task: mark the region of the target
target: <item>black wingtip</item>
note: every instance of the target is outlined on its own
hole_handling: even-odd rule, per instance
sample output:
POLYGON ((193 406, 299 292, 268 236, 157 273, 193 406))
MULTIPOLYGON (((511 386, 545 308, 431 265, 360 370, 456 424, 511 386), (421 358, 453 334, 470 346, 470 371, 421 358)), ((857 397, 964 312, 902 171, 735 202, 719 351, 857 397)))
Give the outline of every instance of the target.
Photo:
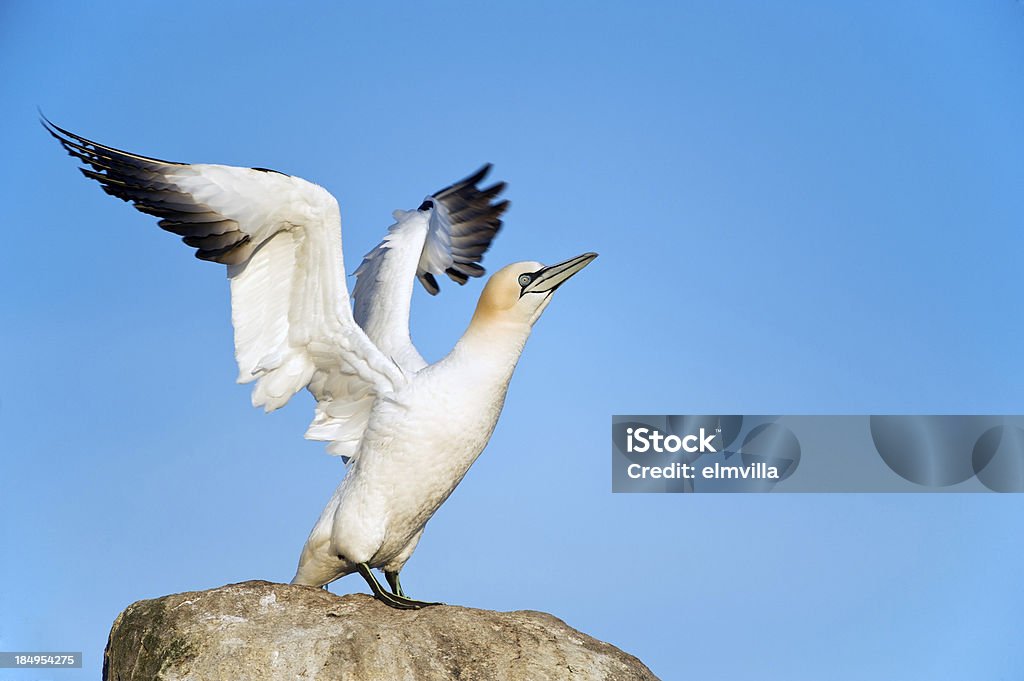
POLYGON ((465 285, 468 281, 469 277, 464 273, 454 268, 448 268, 445 272, 451 279, 460 285, 465 285))
POLYGON ((486 177, 490 172, 493 166, 490 162, 487 162, 473 174, 461 182, 468 185, 476 185, 486 177))
POLYGON ((38 104, 36 108, 40 123, 48 130, 50 130, 53 124, 48 118, 38 104))
POLYGON ((63 143, 70 140, 78 140, 83 142, 90 143, 90 141, 62 128, 54 123, 44 115, 41 109, 37 109, 40 117, 40 122, 43 126, 50 134, 63 143))
POLYGON ((420 276, 420 280, 424 287, 430 295, 437 295, 440 289, 436 279, 430 272, 423 272, 420 276))
POLYGON ((37 111, 40 123, 49 134, 59 141, 63 142, 66 140, 58 133, 62 130, 46 117, 41 108, 37 107, 37 111))
POLYGON ((66 145, 70 144, 92 155, 102 152, 126 157, 146 163, 152 163, 168 165, 186 165, 184 163, 139 155, 99 143, 58 126, 43 115, 40 109, 40 121, 44 128, 68 150, 70 154, 88 163, 88 159, 82 157, 66 145))
MULTIPOLYGON (((444 206, 450 234, 446 245, 454 263, 443 271, 450 279, 461 285, 466 284, 469 278, 482 276, 485 271, 479 264, 493 240, 502 227, 502 216, 510 206, 509 200, 497 198, 508 187, 504 181, 498 181, 481 189, 483 181, 494 166, 487 162, 471 175, 427 197, 418 210, 428 210, 437 205, 444 206)), ((435 280, 431 282, 421 275, 420 281, 431 294, 435 294, 438 287, 435 280)))
POLYGON ((287 177, 289 176, 287 174, 280 171, 268 168, 262 167, 253 167, 250 169, 257 171, 266 173, 277 174, 287 177))

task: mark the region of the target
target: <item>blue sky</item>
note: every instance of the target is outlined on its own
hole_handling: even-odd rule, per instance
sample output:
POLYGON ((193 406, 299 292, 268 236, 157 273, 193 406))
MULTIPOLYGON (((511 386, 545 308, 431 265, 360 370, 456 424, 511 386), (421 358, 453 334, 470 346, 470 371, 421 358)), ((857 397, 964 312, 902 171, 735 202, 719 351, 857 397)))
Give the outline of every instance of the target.
MULTIPOLYGON (((321 183, 340 199, 348 271, 380 239, 392 209, 416 207, 424 195, 490 161, 514 205, 485 265, 530 259, 552 262, 592 249, 602 257, 559 292, 527 346, 492 444, 430 526, 402 581, 413 596, 484 608, 544 610, 641 658, 663 679, 1018 679, 1024 669, 1020 495, 611 495, 609 474, 610 416, 617 413, 1021 413, 1024 409, 1020 261, 1024 243, 1024 5, 993 2, 390 4, 384 7, 250 3, 4 3, 0 8, 0 133, 5 214, 0 264, 0 546, 0 649, 84 650, 83 672, 3 672, 4 679, 96 678, 109 625, 133 600, 249 579, 289 580, 306 535, 343 473, 341 463, 301 437, 313 411, 306 395, 269 417, 249 407, 249 389, 235 385, 225 272, 196 259, 151 219, 102 193, 36 124, 37 105, 58 124, 105 143, 162 158, 271 167, 321 183)), ((476 283, 414 298, 413 337, 427 358, 439 359, 461 334, 481 288, 476 283)), ((348 577, 334 591, 366 590, 358 577, 348 577)))

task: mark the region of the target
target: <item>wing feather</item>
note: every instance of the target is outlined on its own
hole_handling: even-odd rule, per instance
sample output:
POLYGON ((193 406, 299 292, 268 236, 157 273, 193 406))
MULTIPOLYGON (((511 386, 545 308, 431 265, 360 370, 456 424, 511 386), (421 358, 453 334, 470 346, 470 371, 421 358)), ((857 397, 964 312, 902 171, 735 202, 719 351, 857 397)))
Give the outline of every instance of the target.
POLYGON ((506 186, 502 181, 482 190, 477 186, 492 168, 489 163, 472 175, 427 197, 416 211, 394 211, 395 221, 381 243, 367 254, 355 274, 357 281, 353 294, 355 319, 379 348, 407 371, 415 372, 427 365, 413 344, 409 332, 409 312, 415 278, 433 295, 439 291, 436 275, 445 274, 458 284, 465 284, 470 277, 480 277, 486 272, 479 263, 501 227, 501 217, 510 205, 508 201, 492 202, 506 186))
POLYGON ((507 185, 502 181, 481 190, 477 185, 485 179, 493 166, 486 164, 472 175, 427 197, 421 205, 420 210, 429 212, 429 228, 416 273, 423 286, 433 295, 439 291, 435 277, 444 273, 458 283, 465 284, 469 277, 481 277, 484 271, 478 264, 502 226, 501 217, 510 206, 509 200, 494 201, 507 185))
POLYGON ((227 265, 232 295, 232 316, 240 383, 255 382, 251 401, 269 411, 282 407, 298 391, 307 387, 317 400, 317 413, 306 437, 318 439, 342 438, 328 448, 333 454, 355 455, 375 399, 391 395, 408 379, 401 369, 379 350, 354 321, 345 285, 338 204, 326 190, 305 180, 269 170, 202 164, 185 164, 146 157, 99 144, 54 125, 44 118, 43 125, 71 155, 84 163, 83 175, 100 183, 105 192, 133 204, 138 210, 161 218, 157 225, 180 236, 199 258, 227 265))

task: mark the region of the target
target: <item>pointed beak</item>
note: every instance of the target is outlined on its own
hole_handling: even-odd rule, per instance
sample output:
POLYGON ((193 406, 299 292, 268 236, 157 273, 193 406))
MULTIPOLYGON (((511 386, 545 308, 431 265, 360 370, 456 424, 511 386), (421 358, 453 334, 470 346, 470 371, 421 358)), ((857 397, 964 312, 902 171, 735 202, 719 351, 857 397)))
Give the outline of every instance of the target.
POLYGON ((543 268, 533 273, 531 282, 522 288, 521 296, 527 293, 535 293, 552 292, 559 286, 586 266, 599 255, 591 252, 583 254, 557 264, 543 268))

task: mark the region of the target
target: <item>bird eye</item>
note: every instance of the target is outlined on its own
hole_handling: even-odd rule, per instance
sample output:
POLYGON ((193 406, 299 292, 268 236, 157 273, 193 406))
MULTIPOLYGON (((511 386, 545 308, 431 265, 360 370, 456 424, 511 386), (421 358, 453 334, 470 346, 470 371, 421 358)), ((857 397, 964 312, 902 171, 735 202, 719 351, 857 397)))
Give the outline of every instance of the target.
POLYGON ((523 288, 528 285, 532 281, 532 277, 528 274, 524 274, 519 277, 518 281, 523 288))

